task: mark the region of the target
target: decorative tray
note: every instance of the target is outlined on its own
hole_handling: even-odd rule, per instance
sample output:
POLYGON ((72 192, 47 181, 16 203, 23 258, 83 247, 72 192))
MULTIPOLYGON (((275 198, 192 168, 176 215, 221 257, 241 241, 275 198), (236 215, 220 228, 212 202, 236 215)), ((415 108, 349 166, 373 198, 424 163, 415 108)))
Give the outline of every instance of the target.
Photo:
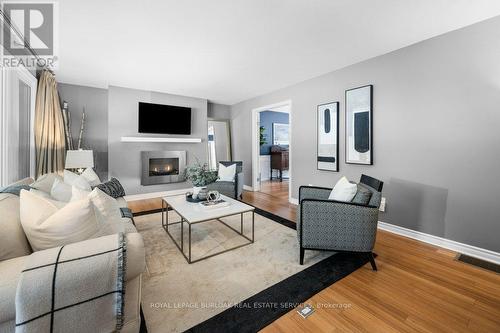
POLYGON ((190 195, 186 195, 186 200, 189 202, 198 203, 204 201, 206 201, 206 199, 197 199, 199 198, 193 199, 192 194, 188 194, 190 195))

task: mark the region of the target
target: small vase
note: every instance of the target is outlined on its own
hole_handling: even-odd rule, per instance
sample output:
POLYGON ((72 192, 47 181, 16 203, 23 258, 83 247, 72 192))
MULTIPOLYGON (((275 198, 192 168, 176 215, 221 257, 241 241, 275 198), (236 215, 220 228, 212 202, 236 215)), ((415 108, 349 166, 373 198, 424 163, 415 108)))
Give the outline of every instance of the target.
POLYGON ((207 198, 208 193, 208 189, 205 187, 204 187, 199 191, 198 195, 198 199, 202 200, 206 200, 207 198))
POLYGON ((194 186, 193 188, 193 192, 192 197, 193 199, 197 199, 200 192, 203 188, 203 187, 198 186, 194 186))

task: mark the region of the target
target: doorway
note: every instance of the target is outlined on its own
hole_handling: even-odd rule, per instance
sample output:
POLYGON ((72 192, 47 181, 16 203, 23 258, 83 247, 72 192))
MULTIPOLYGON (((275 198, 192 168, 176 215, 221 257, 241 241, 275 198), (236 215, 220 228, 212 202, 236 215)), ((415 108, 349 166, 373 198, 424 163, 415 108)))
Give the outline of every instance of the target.
POLYGON ((291 200, 291 187, 292 179, 291 156, 292 133, 291 129, 292 113, 292 105, 291 101, 285 101, 265 106, 254 109, 252 113, 252 138, 252 191, 265 194, 271 200, 277 200, 287 203, 291 200))

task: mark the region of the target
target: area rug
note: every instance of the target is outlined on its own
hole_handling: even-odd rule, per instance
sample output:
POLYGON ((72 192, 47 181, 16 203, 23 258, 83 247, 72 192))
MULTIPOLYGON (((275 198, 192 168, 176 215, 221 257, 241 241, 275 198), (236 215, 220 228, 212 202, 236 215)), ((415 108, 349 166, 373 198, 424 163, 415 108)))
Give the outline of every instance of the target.
MULTIPOLYGON (((143 277, 142 305, 148 332, 182 332, 188 330, 194 332, 256 332, 313 295, 365 264, 366 258, 354 254, 306 251, 305 265, 298 265, 298 245, 294 223, 257 209, 255 216, 255 243, 193 264, 188 264, 185 259, 161 226, 161 213, 156 213, 134 217, 138 231, 142 234, 146 249, 146 271, 143 277)), ((243 243, 245 239, 217 221, 213 221, 192 226, 193 258, 208 255, 243 243)), ((240 217, 236 216, 222 219, 237 229, 240 225, 240 217)), ((246 214, 244 228, 247 235, 251 232, 251 214, 246 214)), ((178 224, 170 230, 180 242, 180 230, 178 224)), ((176 221, 181 218, 173 211, 169 211, 169 221, 176 221)), ((183 242, 187 243, 187 232, 183 242)))

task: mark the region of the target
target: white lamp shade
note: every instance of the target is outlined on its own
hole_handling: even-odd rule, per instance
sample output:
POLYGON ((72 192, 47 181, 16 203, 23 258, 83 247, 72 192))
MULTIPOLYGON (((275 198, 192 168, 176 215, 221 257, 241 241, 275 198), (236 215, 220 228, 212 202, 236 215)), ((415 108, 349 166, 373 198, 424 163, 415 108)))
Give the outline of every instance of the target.
POLYGON ((93 150, 68 150, 66 155, 65 168, 67 169, 90 168, 94 167, 93 150))

